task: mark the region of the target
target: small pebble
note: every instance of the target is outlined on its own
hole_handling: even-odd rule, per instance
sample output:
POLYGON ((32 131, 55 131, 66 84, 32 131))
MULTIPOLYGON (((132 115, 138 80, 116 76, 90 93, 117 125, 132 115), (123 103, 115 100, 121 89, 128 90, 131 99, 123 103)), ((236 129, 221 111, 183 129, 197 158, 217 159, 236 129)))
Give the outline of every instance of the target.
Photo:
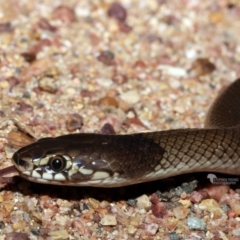
POLYGON ((240 230, 239 229, 236 229, 232 230, 232 232, 233 236, 237 236, 240 237, 240 230))
POLYGON ((130 225, 132 225, 136 227, 140 225, 139 224, 140 219, 138 217, 132 216, 130 221, 130 225))
POLYGON ((74 114, 70 114, 66 122, 66 127, 69 132, 72 132, 78 129, 82 129, 81 128, 83 125, 83 117, 76 113, 74 114))
POLYGON ((32 234, 39 237, 40 235, 41 237, 41 233, 42 234, 40 229, 32 229, 31 232, 32 234))
POLYGON ((93 198, 89 198, 88 200, 89 202, 89 206, 93 208, 94 209, 98 208, 100 204, 101 203, 97 200, 93 198))
POLYGON ((207 75, 212 73, 216 68, 214 64, 209 61, 209 59, 205 58, 199 58, 195 60, 192 65, 192 69, 199 75, 201 76, 203 75, 207 75))
POLYGON ((112 226, 117 225, 117 221, 115 216, 113 215, 106 215, 101 219, 100 224, 104 226, 112 226))
POLYGON ((113 75, 112 78, 113 82, 117 83, 115 84, 121 85, 127 82, 128 82, 128 78, 127 75, 123 74, 115 74, 117 75, 113 75))
POLYGON ((177 233, 173 232, 171 233, 169 233, 168 236, 170 239, 171 240, 180 240, 181 239, 177 233))
POLYGON ((111 233, 116 236, 117 234, 118 236, 119 231, 116 230, 111 233))
POLYGON ((40 224, 42 223, 42 213, 34 211, 32 211, 30 217, 36 222, 40 224))
POLYGON ((235 218, 236 217, 236 213, 232 210, 229 210, 227 213, 228 218, 235 218))
POLYGON ((209 19, 212 23, 217 24, 222 22, 225 16, 223 12, 221 11, 212 11, 211 13, 210 11, 209 18, 209 19))
MULTIPOLYGON (((34 45, 30 48, 29 52, 35 54, 36 54, 42 51, 43 48, 46 47, 50 46, 52 44, 50 40, 46 39, 42 39, 40 40, 34 45)), ((31 63, 33 62, 32 60, 31 63)))
POLYGON ((119 107, 119 104, 117 100, 113 97, 110 97, 106 96, 102 98, 101 97, 98 101, 98 104, 101 106, 111 106, 117 108, 119 107))
POLYGON ((63 226, 66 225, 67 221, 68 223, 69 218, 66 216, 55 215, 57 216, 55 217, 57 222, 59 222, 57 223, 63 226))
POLYGON ((132 28, 133 27, 129 26, 126 22, 118 22, 119 30, 122 32, 127 33, 131 32, 132 28))
POLYGON ((151 235, 155 235, 159 227, 159 225, 155 223, 149 223, 151 224, 146 224, 145 227, 146 232, 151 235))
POLYGON ((8 202, 4 202, 3 205, 4 209, 5 208, 7 212, 11 212, 13 210, 14 206, 14 205, 8 202))
POLYGON ((112 125, 108 123, 107 123, 105 124, 104 124, 100 131, 101 134, 110 135, 115 135, 116 133, 112 125))
POLYGON ((0 33, 12 32, 14 30, 10 22, 6 22, 4 23, 0 23, 0 33))
POLYGON ((76 16, 74 10, 71 8, 67 6, 63 5, 60 5, 62 6, 58 6, 55 10, 54 8, 53 14, 52 14, 54 19, 59 19, 63 22, 68 23, 70 23, 76 20, 76 16))
POLYGON ((22 100, 21 100, 17 103, 16 110, 15 110, 18 114, 22 114, 26 112, 31 112, 33 111, 33 107, 29 104, 22 100))
POLYGON ((110 51, 102 51, 97 58, 97 59, 106 65, 108 65, 109 66, 114 64, 114 58, 115 58, 114 54, 110 51))
POLYGON ((103 87, 105 90, 105 88, 109 90, 107 91, 106 95, 110 97, 115 97, 116 95, 116 94, 115 92, 112 96, 111 94, 111 90, 114 91, 113 89, 109 89, 112 85, 113 84, 113 80, 110 78, 106 78, 100 77, 95 79, 97 83, 98 85, 99 83, 99 87, 103 87), (110 95, 109 93, 110 91, 110 95))
POLYGON ((36 58, 36 54, 32 52, 23 52, 25 53, 21 53, 21 55, 25 60, 25 61, 30 63, 34 61, 36 58))
POLYGON ((128 199, 127 202, 128 205, 133 207, 136 206, 137 200, 135 199, 128 199))
POLYGON ((238 199, 230 199, 229 201, 229 205, 232 211, 233 210, 237 216, 240 216, 240 200, 238 199))
POLYGON ((6 236, 5 240, 30 240, 29 236, 25 233, 13 232, 6 234, 6 236))
POLYGON ((229 212, 230 208, 227 204, 222 204, 221 206, 222 210, 226 213, 229 212))
POLYGON ((159 65, 157 68, 163 72, 163 74, 172 76, 177 77, 185 77, 187 76, 187 72, 186 69, 177 67, 175 67, 167 65, 159 65))
POLYGON ((130 234, 134 234, 135 233, 137 229, 133 226, 132 225, 128 225, 128 233, 130 234))
POLYGON ((219 204, 213 199, 207 199, 203 200, 199 205, 199 207, 201 210, 205 210, 208 211, 212 213, 217 212, 224 213, 224 212, 221 208, 219 204))
POLYGON ((137 201, 137 207, 147 209, 151 206, 151 203, 148 196, 144 194, 144 195, 141 196, 136 199, 137 201))
POLYGON ((89 206, 85 203, 83 203, 82 207, 82 211, 87 210, 89 210, 89 206))
POLYGON ((146 68, 146 63, 145 65, 144 61, 139 60, 134 63, 134 68, 144 68, 142 69, 146 68))
POLYGON ((24 222, 16 222, 14 223, 13 223, 12 227, 14 228, 12 229, 19 231, 23 230, 26 226, 25 226, 24 222))
POLYGON ((173 208, 173 212, 174 216, 178 219, 185 219, 187 216, 189 212, 189 208, 188 210, 187 208, 183 206, 180 206, 173 208))
POLYGON ((72 228, 77 231, 81 234, 83 235, 86 234, 86 225, 84 221, 80 219, 76 218, 75 218, 72 223, 72 228))
POLYGON ((126 20, 127 14, 127 13, 124 7, 119 3, 115 2, 116 3, 112 3, 109 8, 107 12, 107 14, 108 16, 116 19, 121 22, 124 22, 126 20))
POLYGON ((166 213, 167 211, 167 207, 165 203, 157 201, 154 201, 152 197, 151 199, 152 204, 151 208, 152 212, 155 217, 159 218, 163 217, 166 213))
POLYGON ((4 222, 0 221, 0 229, 3 229, 5 226, 4 222))
POLYGON ((129 104, 131 104, 131 105, 136 103, 140 101, 140 96, 138 91, 136 90, 130 90, 128 91, 127 91, 121 94, 121 98, 126 102, 129 104))
POLYGON ((190 200, 186 199, 187 200, 181 199, 180 198, 178 202, 180 203, 187 208, 188 208, 192 205, 190 200))
POLYGON ((9 88, 9 82, 7 81, 2 80, 0 83, 0 86, 2 89, 7 88, 5 89, 9 88))
POLYGON ((207 191, 203 191, 205 190, 201 191, 193 191, 191 194, 190 201, 194 203, 199 203, 204 199, 210 198, 209 197, 209 193, 208 195, 207 191))
POLYGON ((48 235, 52 237, 54 239, 64 239, 62 240, 66 239, 69 239, 69 236, 67 231, 65 230, 59 230, 57 231, 53 231, 48 233, 48 235))
POLYGON ((57 92, 58 88, 58 86, 55 79, 53 77, 49 77, 48 76, 41 78, 39 81, 39 88, 43 91, 50 93, 52 93, 52 94, 57 92))
POLYGON ((187 224, 190 230, 191 229, 205 231, 206 231, 207 227, 207 226, 203 219, 201 219, 197 217, 189 217, 187 220, 187 224))
POLYGON ((42 18, 38 21, 37 25, 39 28, 53 32, 57 30, 57 28, 51 25, 47 19, 46 18, 42 18))

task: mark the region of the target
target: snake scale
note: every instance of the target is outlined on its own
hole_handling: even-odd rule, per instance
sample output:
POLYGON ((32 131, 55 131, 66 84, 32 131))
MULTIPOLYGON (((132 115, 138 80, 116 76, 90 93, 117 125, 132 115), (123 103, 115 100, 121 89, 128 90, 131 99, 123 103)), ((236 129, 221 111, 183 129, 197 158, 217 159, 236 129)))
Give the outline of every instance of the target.
POLYGON ((191 129, 181 129, 123 135, 106 135, 86 133, 72 134, 61 136, 54 138, 44 138, 37 141, 18 150, 13 156, 13 163, 20 176, 31 181, 48 184, 83 186, 108 187, 117 187, 155 180, 186 173, 201 172, 215 172, 240 175, 240 82, 240 78, 225 89, 217 98, 209 110, 206 119, 205 128, 191 129))

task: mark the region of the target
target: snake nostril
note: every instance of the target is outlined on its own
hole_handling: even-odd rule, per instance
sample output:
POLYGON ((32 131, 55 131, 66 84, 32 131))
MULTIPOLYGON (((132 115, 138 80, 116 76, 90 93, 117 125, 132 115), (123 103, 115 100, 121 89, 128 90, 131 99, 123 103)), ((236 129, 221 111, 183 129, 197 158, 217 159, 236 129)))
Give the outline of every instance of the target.
POLYGON ((12 157, 13 163, 14 163, 16 167, 22 171, 28 170, 31 169, 31 158, 28 156, 22 156, 22 154, 15 153, 12 157))
POLYGON ((22 170, 22 171, 31 170, 33 169, 31 168, 33 168, 31 163, 30 162, 23 159, 18 159, 17 163, 18 161, 18 168, 22 170))

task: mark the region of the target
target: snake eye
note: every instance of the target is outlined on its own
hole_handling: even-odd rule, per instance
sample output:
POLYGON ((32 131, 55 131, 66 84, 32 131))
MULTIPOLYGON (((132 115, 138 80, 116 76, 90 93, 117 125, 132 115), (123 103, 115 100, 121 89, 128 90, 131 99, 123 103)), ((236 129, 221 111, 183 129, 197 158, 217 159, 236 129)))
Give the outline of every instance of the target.
POLYGON ((66 160, 63 156, 59 155, 57 155, 55 156, 50 158, 49 162, 49 166, 53 171, 58 172, 62 171, 66 166, 66 160))

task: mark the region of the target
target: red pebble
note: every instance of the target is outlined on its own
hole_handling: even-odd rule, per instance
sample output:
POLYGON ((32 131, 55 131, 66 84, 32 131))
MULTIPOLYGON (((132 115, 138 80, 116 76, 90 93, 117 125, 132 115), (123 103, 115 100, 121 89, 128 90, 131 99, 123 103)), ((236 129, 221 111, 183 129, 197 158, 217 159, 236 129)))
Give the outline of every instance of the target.
POLYGON ((192 192, 190 197, 190 201, 194 203, 199 203, 203 200, 209 198, 209 194, 205 191, 203 190, 199 190, 201 191, 194 191, 192 192))
POLYGON ((109 17, 115 18, 116 19, 121 22, 124 22, 126 20, 127 14, 126 10, 125 9, 121 4, 117 3, 113 3, 109 8, 107 13, 109 17))
POLYGON ((162 218, 166 213, 167 212, 167 208, 165 204, 163 202, 159 202, 159 199, 157 195, 155 194, 154 193, 151 197, 151 200, 150 200, 152 203, 151 209, 154 216, 158 218, 162 218))
POLYGON ((69 7, 62 5, 58 7, 53 11, 53 18, 55 19, 59 19, 63 22, 68 23, 75 21, 76 18, 74 10, 69 7))

